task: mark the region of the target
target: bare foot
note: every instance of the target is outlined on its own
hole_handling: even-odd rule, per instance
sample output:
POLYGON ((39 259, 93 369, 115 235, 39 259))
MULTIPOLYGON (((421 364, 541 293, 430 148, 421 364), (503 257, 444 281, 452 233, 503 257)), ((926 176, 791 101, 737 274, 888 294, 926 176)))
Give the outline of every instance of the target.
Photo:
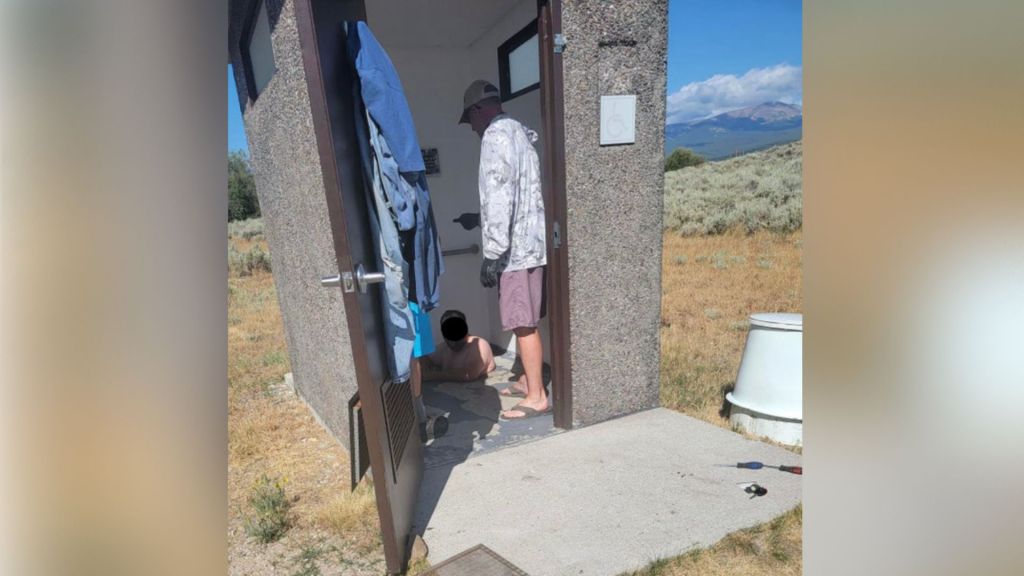
POLYGON ((540 401, 532 402, 528 400, 524 400, 511 409, 502 412, 501 417, 507 420, 522 419, 532 415, 526 411, 517 409, 520 407, 526 407, 538 413, 543 413, 549 411, 551 405, 545 396, 540 401))

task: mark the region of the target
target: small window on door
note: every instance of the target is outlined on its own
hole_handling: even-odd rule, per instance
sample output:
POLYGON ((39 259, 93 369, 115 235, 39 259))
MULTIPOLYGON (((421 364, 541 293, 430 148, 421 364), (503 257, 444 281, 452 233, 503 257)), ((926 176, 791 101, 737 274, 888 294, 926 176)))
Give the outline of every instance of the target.
POLYGON ((538 88, 540 79, 539 60, 539 49, 536 19, 498 47, 499 75, 500 91, 502 101, 507 101, 538 88))
POLYGON ((242 38, 241 50, 250 99, 255 101, 262 92, 269 82, 276 70, 271 40, 271 33, 265 0, 258 0, 256 7, 256 11, 250 16, 247 28, 242 38))

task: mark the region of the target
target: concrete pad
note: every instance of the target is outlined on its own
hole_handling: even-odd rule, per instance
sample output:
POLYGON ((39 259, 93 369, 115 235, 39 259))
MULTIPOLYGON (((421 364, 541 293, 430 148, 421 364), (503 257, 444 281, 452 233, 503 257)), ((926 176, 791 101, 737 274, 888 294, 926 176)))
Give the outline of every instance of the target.
POLYGON ((772 469, 748 470, 722 466, 755 459, 769 465, 801 465, 801 456, 669 410, 659 408, 470 458, 458 464, 427 469, 421 488, 416 527, 429 545, 431 562, 439 562, 477 544, 484 544, 533 576, 602 576, 641 568, 651 561, 715 543, 730 532, 770 520, 801 502, 801 477, 772 469), (753 498, 743 491, 743 482, 756 482, 768 489, 767 496, 753 498))

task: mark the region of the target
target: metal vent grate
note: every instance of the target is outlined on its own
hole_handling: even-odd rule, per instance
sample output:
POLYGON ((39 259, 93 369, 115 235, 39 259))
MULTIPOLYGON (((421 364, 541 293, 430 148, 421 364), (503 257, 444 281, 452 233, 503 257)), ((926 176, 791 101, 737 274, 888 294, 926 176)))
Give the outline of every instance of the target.
POLYGON ((455 556, 423 573, 418 576, 528 576, 526 573, 484 545, 480 544, 455 556))
POLYGON ((397 483, 397 474, 405 448, 415 423, 415 413, 413 408, 411 386, 409 381, 395 383, 389 380, 381 388, 382 400, 385 421, 391 454, 392 468, 394 478, 397 483))

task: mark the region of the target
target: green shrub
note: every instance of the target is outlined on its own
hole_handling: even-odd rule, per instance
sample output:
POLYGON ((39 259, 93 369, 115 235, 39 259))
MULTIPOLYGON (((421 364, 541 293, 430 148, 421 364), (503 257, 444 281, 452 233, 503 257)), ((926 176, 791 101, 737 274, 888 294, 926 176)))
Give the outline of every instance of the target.
POLYGON ((258 479, 248 499, 253 512, 245 519, 245 529, 247 534, 264 544, 276 541, 286 532, 290 525, 288 514, 290 503, 287 499, 281 482, 278 478, 272 479, 264 474, 258 479))
POLYGON ((229 221, 245 219, 259 216, 260 212, 254 179, 247 154, 239 149, 228 154, 228 211, 229 221))
POLYGON ((677 148, 665 159, 665 171, 668 172, 691 166, 699 166, 705 162, 705 158, 686 148, 677 148))

